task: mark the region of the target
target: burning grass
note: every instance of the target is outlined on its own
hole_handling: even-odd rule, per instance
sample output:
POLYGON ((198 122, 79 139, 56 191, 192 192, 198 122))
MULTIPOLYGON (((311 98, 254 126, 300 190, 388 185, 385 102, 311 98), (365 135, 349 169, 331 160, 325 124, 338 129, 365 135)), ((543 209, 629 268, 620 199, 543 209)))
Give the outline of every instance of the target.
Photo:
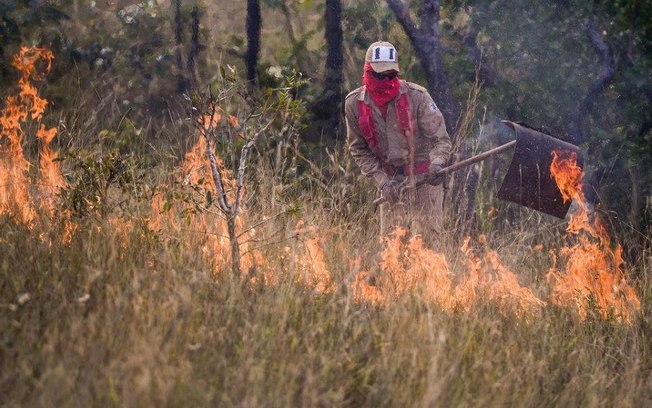
POLYGON ((565 261, 565 266, 554 265, 548 273, 552 286, 552 299, 557 305, 575 307, 582 318, 586 317, 589 301, 595 302, 600 315, 604 318, 611 314, 626 321, 631 321, 634 313, 640 310, 640 301, 633 288, 628 284, 623 268, 622 247, 618 244, 612 244, 608 234, 598 217, 589 208, 581 188, 583 173, 577 164, 575 156, 553 152, 553 161, 551 165, 551 172, 556 181, 565 200, 575 199, 578 209, 572 214, 567 231, 574 239, 574 243, 562 248, 558 256, 565 261))
MULTIPOLYGON (((41 62, 45 64, 44 72, 47 73, 50 69, 53 56, 49 49, 21 47, 19 53, 13 57, 12 64, 19 73, 18 89, 8 95, 5 99, 0 116, 0 126, 2 130, 0 137, 0 196, 0 214, 8 213, 26 223, 31 223, 35 216, 35 210, 33 201, 30 197, 30 188, 31 182, 28 177, 30 164, 23 154, 23 141, 24 137, 23 124, 29 120, 40 121, 48 102, 40 97, 32 81, 40 79, 41 75, 38 67, 41 62)), ((43 124, 38 131, 38 136, 44 141, 44 157, 42 161, 43 179, 47 187, 58 187, 47 183, 55 180, 56 165, 51 160, 55 157, 48 146, 55 134, 57 129, 47 129, 43 124)))
MULTIPOLYGON (((0 229, 2 260, 2 334, 0 392, 8 405, 172 405, 215 406, 302 405, 397 406, 428 405, 610 405, 645 406, 649 400, 650 372, 649 319, 644 317, 626 325, 590 312, 582 323, 566 308, 543 307, 535 319, 524 319, 487 297, 479 296, 469 311, 462 308, 448 311, 416 293, 376 306, 357 301, 345 284, 350 260, 329 243, 317 246, 316 253, 296 262, 296 268, 326 264, 331 270, 341 267, 332 290, 319 291, 312 283, 300 284, 289 274, 270 285, 243 290, 226 269, 216 279, 210 259, 171 241, 161 241, 142 224, 123 226, 108 223, 100 228, 80 227, 68 245, 42 246, 25 226, 5 217, 0 229)), ((288 265, 270 251, 264 255, 274 269, 288 265)), ((650 297, 652 286, 649 281, 638 286, 650 297)), ((53 228, 47 234, 53 240, 64 231, 53 228)), ((351 245, 365 245, 340 231, 351 245)), ((650 317, 649 304, 644 304, 641 315, 650 317)))
MULTIPOLYGON (((326 215, 320 197, 313 197, 301 220, 274 217, 246 208, 237 223, 243 257, 243 276, 236 278, 229 273, 229 251, 225 222, 219 213, 197 205, 213 190, 202 137, 188 153, 177 173, 160 185, 147 213, 135 209, 129 216, 114 214, 74 223, 68 213, 57 211, 55 190, 66 185, 50 145, 57 132, 41 124, 36 135, 42 142, 39 171, 34 175, 22 150, 25 120, 40 121, 46 103, 21 80, 20 90, 5 100, 0 168, 0 274, 0 328, 0 394, 7 405, 122 405, 265 406, 564 405, 647 405, 651 384, 650 328, 652 284, 646 277, 636 285, 641 301, 626 280, 620 250, 586 213, 576 212, 584 222, 570 222, 572 244, 553 251, 553 256, 533 265, 539 278, 547 269, 551 287, 524 280, 517 261, 525 256, 508 244, 498 251, 497 239, 467 239, 459 249, 440 254, 425 247, 422 240, 398 229, 379 245, 364 216, 353 223, 326 215), (269 231, 285 231, 278 242, 270 244, 269 231)), ((51 60, 44 51, 24 50, 17 66, 26 69, 51 60)), ((649 261, 643 256, 632 268, 649 269, 649 261)), ((573 188, 581 181, 570 161, 573 188)), ((519 238, 506 232, 500 240, 510 244, 519 238)), ((223 125, 237 127, 236 119, 227 119, 223 125)), ((215 116, 205 120, 216 124, 224 118, 215 116)), ((33 71, 20 77, 35 79, 33 71)), ((567 195, 581 202, 577 192, 567 195)))

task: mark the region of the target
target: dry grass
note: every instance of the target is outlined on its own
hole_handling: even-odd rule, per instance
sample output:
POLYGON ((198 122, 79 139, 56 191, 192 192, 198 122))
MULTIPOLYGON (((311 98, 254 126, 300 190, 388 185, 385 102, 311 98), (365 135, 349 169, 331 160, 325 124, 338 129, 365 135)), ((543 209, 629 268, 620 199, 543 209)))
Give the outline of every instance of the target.
MULTIPOLYGON (((636 285, 644 308, 631 326, 593 316, 581 323, 570 311, 549 306, 533 319, 521 319, 490 302, 483 302, 471 312, 445 312, 415 294, 381 306, 372 306, 352 299, 350 257, 374 249, 376 241, 369 213, 357 213, 357 220, 334 217, 325 204, 332 199, 312 190, 313 202, 304 208, 305 218, 328 237, 324 245, 327 262, 336 283, 332 293, 319 293, 296 282, 292 275, 280 275, 276 284, 243 289, 224 272, 213 273, 209 257, 181 244, 188 236, 166 237, 151 231, 135 215, 128 226, 107 220, 83 223, 68 246, 60 244, 63 226, 56 224, 30 230, 5 216, 0 224, 0 308, 1 346, 0 395, 4 406, 118 405, 123 406, 533 406, 648 406, 652 395, 651 314, 652 283, 644 273, 636 285)), ((541 279, 547 265, 530 259, 527 265, 519 264, 526 256, 523 231, 497 233, 493 241, 506 260, 533 280, 541 279)), ((264 254, 272 270, 283 271, 282 244, 269 246, 264 254)), ((634 268, 650 268, 643 253, 634 268)), ((286 228, 279 219, 269 230, 286 228)))

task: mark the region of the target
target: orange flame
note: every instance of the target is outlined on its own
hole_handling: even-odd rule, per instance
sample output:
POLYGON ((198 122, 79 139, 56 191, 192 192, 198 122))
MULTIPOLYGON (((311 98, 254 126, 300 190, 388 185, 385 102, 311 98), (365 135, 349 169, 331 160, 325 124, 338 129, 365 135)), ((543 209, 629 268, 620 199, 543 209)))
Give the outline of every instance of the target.
POLYGON ((240 127, 239 121, 237 117, 232 115, 228 115, 227 120, 232 127, 237 129, 238 128, 240 127))
POLYGON ((205 132, 206 131, 207 131, 212 128, 212 129, 216 128, 219 123, 220 122, 222 117, 219 113, 215 112, 211 115, 204 115, 199 118, 199 121, 205 132))
POLYGON ((565 247, 561 251, 560 256, 567 261, 563 270, 554 265, 550 270, 548 276, 552 284, 552 291, 551 295, 553 302, 559 305, 575 308, 581 318, 585 318, 589 310, 591 300, 595 301, 595 306, 600 315, 605 319, 611 312, 619 319, 630 322, 635 311, 640 310, 640 301, 633 289, 627 282, 623 269, 622 248, 618 243, 612 248, 609 235, 597 216, 590 211, 582 190, 583 173, 577 162, 576 153, 553 152, 552 157, 551 172, 566 202, 574 198, 578 206, 577 210, 572 213, 567 232, 576 238, 576 243, 565 247))
MULTIPOLYGON (((22 147, 24 132, 22 126, 29 118, 36 121, 40 121, 47 105, 47 100, 39 96, 36 88, 31 81, 40 79, 50 71, 53 54, 45 48, 27 47, 23 46, 11 62, 19 73, 19 91, 6 97, 4 106, 0 115, 0 125, 2 129, 0 140, 6 139, 7 143, 0 146, 0 213, 9 214, 25 224, 31 225, 36 215, 34 206, 30 197, 30 189, 31 183, 28 173, 31 165, 25 156, 22 147), (45 62, 46 67, 39 71, 40 61, 45 62)), ((57 133, 56 129, 47 129, 42 123, 35 136, 42 140, 41 163, 40 167, 42 183, 51 191, 65 185, 55 160, 56 155, 48 146, 57 133)), ((38 194, 43 200, 43 207, 52 211, 52 194, 38 194)))
POLYGON ((47 129, 42 123, 35 136, 41 140, 40 173, 43 200, 41 205, 52 214, 55 209, 56 194, 61 188, 67 185, 62 175, 59 164, 56 160, 57 158, 57 153, 51 149, 50 144, 57 133, 57 128, 47 129))
POLYGON ((38 92, 34 86, 30 83, 30 79, 39 80, 50 71, 53 55, 51 51, 44 48, 30 47, 22 46, 18 54, 12 59, 13 66, 20 72, 19 85, 21 89, 19 96, 25 101, 31 101, 31 108, 29 109, 32 119, 39 120, 44 112, 47 105, 48 101, 39 97, 38 92), (41 75, 36 67, 39 60, 45 61, 46 67, 41 75))
MULTIPOLYGON (((412 293, 420 293, 424 298, 437 304, 445 310, 463 309, 468 311, 484 299, 492 300, 521 315, 530 315, 545 305, 531 290, 520 285, 515 274, 503 266, 497 254, 487 248, 479 257, 470 246, 470 238, 466 239, 461 249, 466 256, 465 261, 468 270, 458 285, 453 285, 452 272, 444 255, 427 248, 420 236, 415 236, 404 242, 407 232, 403 229, 398 229, 385 239, 386 245, 381 255, 380 270, 372 285, 367 272, 361 272, 356 278, 353 284, 354 296, 358 299, 375 303, 397 298, 412 293)), ((482 235, 478 241, 484 242, 482 235)))
POLYGON ((298 254, 298 265, 303 276, 303 283, 309 287, 320 293, 325 293, 333 291, 333 284, 330 271, 326 259, 326 255, 323 247, 325 239, 324 235, 317 236, 317 228, 310 227, 307 236, 304 240, 303 245, 303 251, 298 254))
MULTIPOLYGON (((199 248, 200 252, 212 260, 213 268, 215 272, 227 269, 230 262, 230 245, 227 233, 227 225, 225 219, 219 215, 216 209, 207 210, 203 209, 197 210, 193 200, 176 203, 166 211, 165 207, 166 197, 161 193, 155 196, 152 202, 152 214, 149 220, 149 225, 151 229, 175 236, 180 236, 189 232, 195 238, 191 240, 183 240, 184 244, 193 249, 199 248)), ((200 193, 204 197, 216 194, 216 190, 207 157, 207 148, 205 138, 201 136, 191 150, 186 153, 184 161, 181 166, 181 172, 176 178, 177 183, 185 193, 192 194, 200 193)), ((256 230, 241 232, 242 269, 244 274, 252 268, 260 269, 264 264, 262 256, 253 247, 256 230)), ((224 187, 230 200, 235 190, 235 181, 220 159, 216 157, 218 167, 222 169, 224 187)), ((236 226, 240 231, 243 227, 242 216, 236 220, 236 226)), ((220 121, 215 116, 212 120, 220 121)))

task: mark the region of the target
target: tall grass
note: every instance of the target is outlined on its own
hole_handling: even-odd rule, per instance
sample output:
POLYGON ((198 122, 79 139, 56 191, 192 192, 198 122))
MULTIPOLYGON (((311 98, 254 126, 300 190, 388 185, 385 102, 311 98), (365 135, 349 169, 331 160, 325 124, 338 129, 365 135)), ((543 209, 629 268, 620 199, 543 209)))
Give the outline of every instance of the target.
MULTIPOLYGON (((652 284, 644 272, 635 284, 644 307, 632 325, 601 319, 597 314, 582 322, 569 310, 548 306, 532 319, 523 319, 490 302, 483 302, 471 312, 444 312, 415 293, 378 307, 353 300, 351 289, 351 257, 377 247, 372 214, 338 217, 329 202, 333 195, 315 187, 303 209, 306 220, 327 234, 326 258, 336 284, 332 293, 319 293, 284 275, 274 285, 243 287, 226 271, 214 272, 206 255, 179 244, 190 236, 166 237, 151 231, 135 216, 127 227, 106 219, 83 222, 68 245, 60 243, 64 226, 56 223, 30 230, 5 216, 0 224, 0 328, 0 398, 6 406, 216 406, 648 406, 652 400, 651 308, 652 284)), ((526 238, 520 230, 497 234, 494 241, 505 259, 532 282, 542 279, 547 266, 532 259, 523 265, 526 238)), ((284 270, 280 249, 288 243, 265 246, 265 255, 273 270, 284 270)), ((631 268, 649 271, 649 251, 631 268)), ((283 229, 286 221, 275 220, 269 229, 283 229)))
MULTIPOLYGON (((206 232, 188 225, 173 231, 155 231, 147 221, 153 213, 148 201, 129 199, 124 206, 112 206, 101 216, 78 216, 74 233, 67 242, 67 215, 45 217, 29 228, 6 215, 0 217, 0 403, 5 406, 572 406, 649 406, 652 402, 652 281, 648 274, 652 263, 649 236, 629 266, 643 308, 630 324, 602 318, 597 310, 582 321, 571 310, 548 305, 527 318, 489 299, 468 310, 443 311, 417 291, 382 304, 370 304, 354 298, 352 284, 358 271, 378 269, 380 242, 372 201, 374 190, 357 173, 343 150, 334 150, 317 167, 308 156, 282 166, 262 150, 250 176, 245 224, 252 225, 266 217, 269 221, 258 228, 258 248, 274 281, 245 285, 224 268, 215 270, 215 259, 229 254, 205 250, 206 232), (299 258, 305 255, 297 225, 312 226, 312 234, 320 238, 333 284, 330 291, 319 291, 297 278, 299 258), (279 167, 290 176, 277 178, 279 167)), ((544 297, 545 275, 551 263, 545 249, 561 246, 563 226, 528 210, 508 208, 513 219, 485 219, 481 225, 492 247, 525 284, 544 297)), ((150 148, 146 182, 153 188, 169 181, 169 162, 180 162, 182 157, 168 157, 180 147, 150 148)), ((464 256, 457 249, 459 243, 452 238, 441 246, 454 270, 464 256)), ((79 119, 76 137, 92 126, 92 120, 71 113, 79 119)), ((166 129, 171 134, 193 134, 185 127, 166 129)), ((108 194, 128 194, 129 185, 108 194)), ((178 212, 177 222, 182 223, 189 213, 178 212)), ((185 204, 181 198, 171 204, 174 209, 185 204)), ((264 271, 251 270, 258 278, 264 271)), ((168 183, 172 191, 180 186, 168 183)))

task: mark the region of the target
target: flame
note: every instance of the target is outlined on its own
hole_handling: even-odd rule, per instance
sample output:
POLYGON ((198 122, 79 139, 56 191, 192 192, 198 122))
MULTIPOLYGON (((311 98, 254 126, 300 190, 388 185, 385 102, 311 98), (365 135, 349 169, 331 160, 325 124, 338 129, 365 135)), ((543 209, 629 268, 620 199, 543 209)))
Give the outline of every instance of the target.
POLYGON ((491 267, 495 273, 495 277, 489 286, 490 294, 491 298, 501 303, 508 304, 514 308, 518 314, 523 314, 531 312, 545 305, 545 302, 538 298, 530 288, 524 287, 519 284, 516 274, 503 265, 497 253, 488 249, 486 252, 486 257, 491 267))
POLYGON ((576 309, 582 319, 586 318, 591 306, 589 302, 594 301, 596 309, 603 318, 607 318, 611 312, 619 319, 630 322, 635 311, 640 310, 640 301, 633 289, 627 282, 623 268, 622 249, 619 244, 612 245, 608 234, 600 220, 589 208, 582 190, 583 173, 577 162, 576 153, 552 152, 551 173, 557 184, 565 201, 575 200, 578 207, 571 217, 567 230, 568 234, 574 237, 575 243, 562 248, 559 257, 567 262, 561 267, 553 266, 548 273, 552 286, 551 299, 556 304, 576 309))
MULTIPOLYGON (((492 300, 504 306, 506 310, 513 310, 519 315, 530 315, 546 304, 529 289, 520 285, 516 275, 505 267, 496 253, 488 249, 478 255, 471 247, 471 239, 467 237, 460 251, 465 255, 466 272, 458 285, 454 285, 452 278, 453 275, 445 256, 426 247, 421 237, 415 236, 404 242, 408 231, 398 228, 385 239, 385 247, 381 255, 380 270, 377 277, 371 281, 369 272, 364 271, 359 273, 352 286, 355 298, 373 303, 385 302, 412 293, 419 293, 427 300, 439 305, 444 310, 462 309, 468 311, 484 300, 492 300)), ((480 235, 479 242, 485 243, 487 239, 480 235)))
POLYGON ((40 183, 42 190, 42 206, 51 214, 55 211, 56 193, 63 187, 67 185, 61 172, 59 164, 56 160, 58 156, 56 152, 51 149, 50 144, 58 132, 56 128, 48 129, 42 123, 35 136, 41 140, 40 171, 40 183))
MULTIPOLYGON (((451 272, 444 257, 424 247, 420 237, 414 237, 405 243, 406 230, 398 230, 385 240, 386 245, 381 257, 379 277, 370 285, 369 272, 361 272, 352 285, 357 298, 375 303, 418 290, 445 309, 460 308, 469 311, 484 298, 492 300, 515 311, 518 315, 530 315, 545 306, 546 302, 535 295, 531 289, 521 286, 515 273, 506 267, 496 252, 486 247, 486 238, 480 235, 477 241, 486 248, 480 251, 471 249, 471 239, 467 237, 461 249, 465 257, 466 273, 462 274, 459 285, 454 286, 450 278, 451 272)), ((583 173, 574 154, 569 155, 554 152, 551 167, 551 172, 565 200, 577 200, 578 210, 572 214, 567 230, 568 235, 574 237, 574 244, 562 248, 558 253, 551 251, 553 265, 548 274, 551 287, 550 299, 552 303, 577 310, 582 319, 586 318, 592 299, 601 317, 606 318, 612 313, 621 320, 631 322, 634 312, 640 309, 640 302, 632 287, 627 283, 623 269, 622 249, 620 245, 612 245, 608 233, 598 218, 591 214, 581 188, 583 173), (566 261, 563 267, 556 266, 560 260, 566 261)), ((541 251, 543 247, 537 244, 533 250, 541 251)))
POLYGON ((232 127, 237 129, 238 128, 240 127, 239 121, 237 117, 232 115, 228 115, 227 120, 232 127))
MULTIPOLYGON (((53 55, 48 49, 23 46, 12 60, 12 64, 19 74, 18 92, 7 96, 0 116, 1 133, 0 140, 7 140, 0 148, 0 213, 8 214, 28 225, 32 225, 36 216, 36 209, 30 196, 33 184, 30 179, 29 172, 31 166, 23 151, 22 144, 25 134, 22 125, 29 120, 40 121, 48 103, 46 99, 40 97, 32 81, 40 80, 50 71, 53 55), (45 67, 41 69, 41 62, 45 62, 45 67)), ((40 190, 35 192, 41 200, 41 206, 50 212, 54 210, 54 198, 58 189, 65 184, 56 161, 56 155, 50 148, 50 144, 57 133, 57 129, 48 129, 42 123, 35 135, 42 143, 40 162, 40 182, 36 183, 40 190)))
POLYGON ((45 48, 30 47, 22 46, 18 54, 14 56, 12 64, 18 71, 20 75, 19 82, 20 91, 19 96, 24 101, 31 101, 31 107, 29 110, 32 119, 39 120, 44 112, 47 105, 48 101, 40 97, 37 90, 31 83, 31 79, 37 80, 41 80, 45 74, 49 73, 53 56, 52 52, 45 48), (37 63, 41 60, 45 61, 46 67, 41 74, 37 68, 37 63))
MULTIPOLYGON (((460 250, 465 255, 464 264, 466 271, 462 273, 459 285, 452 285, 451 272, 444 256, 424 247, 422 240, 418 236, 405 240, 408 231, 398 229, 385 239, 385 247, 382 252, 379 272, 375 274, 365 271, 359 271, 352 285, 355 298, 377 304, 408 293, 419 292, 446 310, 459 309, 469 311, 483 299, 489 299, 521 315, 530 316, 548 303, 537 297, 531 289, 521 286, 515 273, 506 267, 496 252, 487 247, 487 238, 479 235, 477 242, 484 247, 480 250, 472 249, 471 238, 466 239, 460 250)), ((590 211, 581 188, 583 173, 575 155, 554 152, 551 171, 565 201, 576 200, 578 208, 571 216, 567 231, 574 243, 558 251, 550 250, 553 266, 547 274, 551 284, 550 301, 555 304, 576 310, 582 319, 586 318, 593 301, 601 317, 606 318, 612 314, 622 321, 631 322, 635 312, 640 309, 640 301, 632 287, 627 282, 623 268, 622 249, 620 245, 613 245, 606 230, 598 217, 590 211), (564 266, 556 266, 563 260, 564 266)), ((543 245, 535 245, 533 249, 540 252, 543 245)))
POLYGON ((386 291, 386 298, 396 298, 411 293, 421 293, 425 298, 430 299, 439 304, 446 309, 453 307, 455 302, 450 295, 452 284, 450 273, 446 259, 442 254, 436 253, 427 249, 421 237, 416 236, 404 243, 407 233, 405 229, 398 228, 385 240, 386 246, 381 256, 380 268, 382 272, 378 278, 378 285, 386 291))
POLYGON ((328 267, 326 260, 326 255, 324 249, 325 235, 317 236, 317 229, 313 227, 310 230, 310 235, 303 240, 303 250, 299 253, 298 260, 298 265, 303 276, 303 283, 309 287, 320 293, 325 293, 332 292, 333 286, 332 275, 328 267))
MULTIPOLYGON (((227 225, 225 219, 219 215, 216 209, 209 210, 203 209, 197 210, 192 199, 177 203, 166 210, 166 197, 163 192, 171 186, 163 186, 160 193, 154 196, 152 203, 152 213, 148 224, 151 229, 170 236, 176 236, 191 235, 194 239, 183 239, 182 241, 190 250, 198 250, 212 261, 214 272, 227 269, 231 261, 230 243, 228 238, 227 225)), ((201 136, 190 151, 186 154, 179 173, 175 178, 175 184, 180 185, 182 190, 187 194, 200 194, 199 199, 216 194, 216 190, 207 157, 207 148, 205 138, 201 136)), ((235 222, 241 236, 242 269, 244 274, 253 268, 259 272, 265 262, 260 253, 254 247, 256 230, 242 231, 243 225, 242 214, 235 222)), ((236 182, 219 157, 216 157, 218 167, 222 170, 224 187, 228 198, 232 201, 236 182)), ((246 207, 241 211, 246 214, 246 207)))
POLYGON ((212 128, 215 129, 221 120, 222 116, 216 111, 211 115, 204 115, 200 117, 200 124, 203 128, 205 132, 212 128))

